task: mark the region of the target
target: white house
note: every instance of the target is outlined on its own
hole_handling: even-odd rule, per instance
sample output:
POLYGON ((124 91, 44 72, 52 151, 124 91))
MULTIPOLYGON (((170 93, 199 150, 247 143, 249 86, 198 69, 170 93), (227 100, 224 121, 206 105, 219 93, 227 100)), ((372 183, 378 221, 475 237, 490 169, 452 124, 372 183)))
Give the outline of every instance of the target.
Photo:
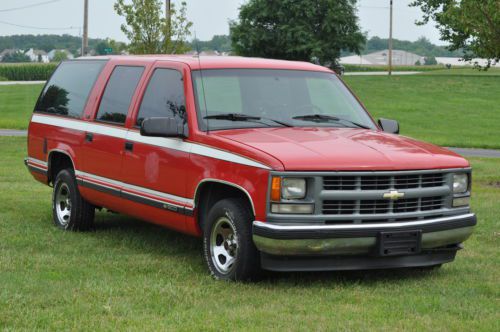
POLYGON ((31 62, 38 62, 47 63, 49 62, 49 58, 46 52, 42 50, 35 50, 32 48, 25 52, 25 55, 29 57, 31 62))
MULTIPOLYGON (((389 50, 384 50, 360 56, 354 55, 340 58, 340 63, 343 64, 383 65, 388 65, 389 50)), ((423 64, 424 62, 424 57, 413 53, 400 50, 393 50, 392 55, 392 61, 393 65, 414 65, 418 61, 423 64)))

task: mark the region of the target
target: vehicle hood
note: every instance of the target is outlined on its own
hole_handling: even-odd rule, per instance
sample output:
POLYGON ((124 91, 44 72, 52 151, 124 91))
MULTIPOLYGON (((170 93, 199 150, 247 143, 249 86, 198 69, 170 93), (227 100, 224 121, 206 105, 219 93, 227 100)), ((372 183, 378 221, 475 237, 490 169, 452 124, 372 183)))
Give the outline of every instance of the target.
POLYGON ((468 161, 451 151, 434 145, 418 141, 399 135, 389 134, 376 130, 369 130, 353 128, 313 128, 293 127, 291 128, 260 128, 228 130, 215 132, 212 134, 252 147, 277 159, 283 164, 284 169, 288 171, 377 170, 413 170, 469 167, 468 161))

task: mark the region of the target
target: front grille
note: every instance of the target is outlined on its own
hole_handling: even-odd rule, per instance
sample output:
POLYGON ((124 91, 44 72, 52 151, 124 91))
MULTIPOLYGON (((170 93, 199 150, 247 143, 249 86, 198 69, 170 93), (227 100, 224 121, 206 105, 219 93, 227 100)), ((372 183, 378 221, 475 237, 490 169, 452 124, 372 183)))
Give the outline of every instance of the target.
POLYGON ((421 211, 429 211, 443 209, 444 201, 444 197, 440 196, 433 196, 432 197, 428 197, 401 199, 393 202, 389 200, 327 200, 323 201, 323 214, 328 215, 351 215, 355 214, 366 215, 377 214, 400 213, 405 213, 421 211))
POLYGON ((333 176, 327 176, 323 177, 323 186, 324 190, 346 191, 353 190, 386 190, 391 188, 400 189, 425 188, 442 186, 445 184, 444 173, 428 173, 426 174, 394 175, 372 175, 350 176, 337 175, 333 176))

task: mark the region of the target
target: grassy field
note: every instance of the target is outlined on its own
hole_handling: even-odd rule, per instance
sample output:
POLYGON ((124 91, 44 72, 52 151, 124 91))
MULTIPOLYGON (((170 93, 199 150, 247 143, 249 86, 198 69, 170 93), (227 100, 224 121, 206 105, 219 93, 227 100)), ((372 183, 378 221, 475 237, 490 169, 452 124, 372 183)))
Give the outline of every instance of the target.
POLYGON ((26 129, 32 112, 37 99, 42 89, 43 85, 39 84, 33 85, 14 85, 0 86, 0 128, 19 129, 26 129))
POLYGON ((212 331, 242 329, 255 330, 272 329, 295 330, 421 330, 446 331, 469 330, 498 331, 500 327, 499 299, 500 257, 498 253, 500 204, 500 159, 474 159, 474 192, 473 207, 479 219, 475 234, 459 254, 455 262, 435 271, 427 272, 412 270, 345 273, 321 273, 271 274, 258 283, 225 283, 212 280, 203 265, 199 240, 122 216, 98 213, 96 231, 85 233, 68 233, 60 231, 52 225, 50 202, 51 189, 34 181, 23 166, 22 159, 25 155, 25 140, 21 138, 0 138, 0 203, 0 329, 11 330, 163 330, 172 329, 212 331))
MULTIPOLYGON (((446 146, 494 148, 500 148, 499 128, 500 124, 500 70, 491 70, 487 72, 480 72, 470 69, 455 69, 451 70, 438 70, 419 75, 386 77, 382 76, 346 76, 345 80, 365 104, 370 112, 376 117, 392 118, 400 121, 402 134, 433 143, 446 146)), ((0 86, 0 128, 26 129, 37 97, 41 89, 41 85, 29 85, 27 86, 0 86)))
POLYGON ((444 73, 437 75, 438 71, 427 74, 388 77, 382 76, 346 76, 345 80, 352 88, 375 118, 383 117, 399 120, 402 134, 407 136, 445 146, 493 148, 500 148, 500 76, 488 76, 482 73, 475 76, 451 76, 444 73))

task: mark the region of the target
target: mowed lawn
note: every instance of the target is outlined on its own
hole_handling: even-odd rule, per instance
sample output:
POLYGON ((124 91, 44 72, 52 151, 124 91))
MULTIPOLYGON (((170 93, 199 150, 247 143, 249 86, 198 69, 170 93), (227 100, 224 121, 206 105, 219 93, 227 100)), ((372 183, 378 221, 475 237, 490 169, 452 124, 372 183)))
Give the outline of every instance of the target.
POLYGON ((72 233, 60 231, 53 226, 51 218, 51 189, 34 181, 23 165, 22 159, 26 155, 24 138, 0 138, 0 288, 0 330, 170 330, 174 329, 211 331, 243 329, 254 330, 280 329, 285 330, 431 330, 500 331, 500 268, 499 243, 500 159, 473 159, 474 172, 473 207, 479 218, 479 223, 473 236, 459 253, 455 262, 435 271, 402 270, 341 273, 315 273, 269 274, 261 281, 254 283, 226 283, 212 280, 204 267, 199 240, 116 214, 98 213, 96 230, 85 233, 72 233))
POLYGON ((358 96, 375 118, 388 118, 400 121, 401 134, 443 146, 490 148, 500 148, 500 77, 490 72, 472 75, 471 69, 460 71, 463 75, 454 74, 454 70, 406 76, 345 76, 345 80, 358 96))
POLYGON ((8 85, 4 86, 0 85, 0 129, 4 128, 13 129, 26 129, 28 126, 30 117, 33 111, 34 106, 43 86, 42 84, 36 84, 32 85, 8 85))

